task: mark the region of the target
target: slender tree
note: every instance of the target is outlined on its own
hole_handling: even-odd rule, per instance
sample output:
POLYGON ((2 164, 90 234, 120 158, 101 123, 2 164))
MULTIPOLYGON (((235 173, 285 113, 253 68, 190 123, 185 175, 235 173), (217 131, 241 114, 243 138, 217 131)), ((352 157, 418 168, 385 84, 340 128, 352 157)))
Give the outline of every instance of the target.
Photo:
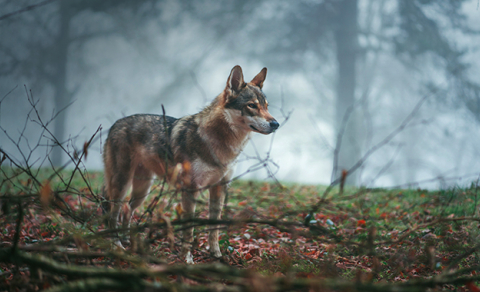
MULTIPOLYGON (((73 12, 67 1, 59 1, 58 14, 59 18, 58 25, 58 34, 56 35, 52 44, 52 48, 55 53, 51 63, 53 70, 52 79, 51 81, 54 86, 54 102, 55 108, 59 113, 54 122, 54 134, 58 141, 61 143, 65 142, 66 133, 65 128, 67 117, 65 109, 72 97, 72 92, 67 89, 67 77, 68 54, 71 40, 70 27, 70 23, 72 19, 73 12)), ((52 154, 52 161, 53 165, 58 166, 62 164, 62 150, 58 147, 54 147, 52 154)))
MULTIPOLYGON (((336 110, 335 121, 335 128, 337 133, 343 132, 343 135, 339 137, 341 140, 341 144, 337 142, 337 146, 341 146, 336 154, 339 157, 334 157, 334 170, 332 180, 340 176, 342 171, 351 168, 354 163, 360 159, 361 152, 359 140, 359 126, 355 112, 346 110, 353 107, 355 102, 356 76, 357 74, 356 69, 358 49, 358 0, 342 0, 337 3, 337 8, 336 27, 333 32, 335 37, 337 66, 336 110), (345 123, 347 117, 350 122, 345 123)), ((350 174, 346 183, 353 184, 357 183, 356 174, 350 174)))

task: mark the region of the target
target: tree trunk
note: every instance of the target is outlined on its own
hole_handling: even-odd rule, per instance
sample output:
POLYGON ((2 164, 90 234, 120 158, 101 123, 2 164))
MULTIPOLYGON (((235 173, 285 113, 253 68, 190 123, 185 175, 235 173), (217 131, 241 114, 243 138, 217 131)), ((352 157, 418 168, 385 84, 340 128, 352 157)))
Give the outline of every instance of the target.
MULTIPOLYGON (((347 170, 355 164, 359 159, 361 154, 359 136, 359 125, 356 111, 351 112, 348 122, 344 127, 342 122, 347 111, 350 107, 354 105, 355 99, 356 75, 356 56, 358 49, 357 17, 358 11, 358 0, 343 0, 338 3, 337 18, 337 29, 335 30, 336 52, 338 64, 337 96, 336 113, 336 132, 344 131, 342 138, 341 147, 337 153, 338 157, 334 161, 334 171, 332 175, 332 181, 340 176, 343 169, 347 170)), ((348 175, 346 183, 352 185, 358 183, 358 172, 348 175)))
MULTIPOLYGON (((52 64, 55 69, 55 73, 53 83, 55 91, 54 96, 55 112, 63 111, 56 116, 54 123, 54 129, 53 133, 55 137, 62 145, 66 146, 66 133, 65 128, 67 117, 65 108, 68 104, 70 100, 70 95, 66 87, 67 77, 67 71, 68 51, 70 40, 69 29, 70 31, 70 21, 72 16, 71 11, 68 6, 68 1, 59 1, 59 27, 57 40, 53 48, 55 52, 52 59, 52 64)), ((52 162, 54 166, 61 166, 65 155, 63 150, 59 146, 55 146, 51 154, 52 162)))

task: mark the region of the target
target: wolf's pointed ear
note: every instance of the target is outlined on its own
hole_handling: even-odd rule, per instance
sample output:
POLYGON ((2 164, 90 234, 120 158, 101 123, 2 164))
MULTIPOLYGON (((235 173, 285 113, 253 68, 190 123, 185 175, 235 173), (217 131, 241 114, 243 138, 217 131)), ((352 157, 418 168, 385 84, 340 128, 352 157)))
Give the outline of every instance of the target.
POLYGON ((262 89, 264 81, 266 77, 267 72, 267 68, 265 66, 261 71, 261 72, 256 75, 252 80, 253 81, 249 82, 257 86, 261 89, 262 89))
POLYGON ((239 92, 246 85, 244 81, 243 74, 242 70, 240 66, 236 65, 231 71, 230 75, 227 81, 227 88, 228 88, 234 92, 239 92))

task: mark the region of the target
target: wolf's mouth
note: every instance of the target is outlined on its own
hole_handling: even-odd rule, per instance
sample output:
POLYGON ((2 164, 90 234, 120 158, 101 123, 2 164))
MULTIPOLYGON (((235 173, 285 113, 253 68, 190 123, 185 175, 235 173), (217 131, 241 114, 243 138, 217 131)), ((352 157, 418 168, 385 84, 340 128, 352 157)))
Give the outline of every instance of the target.
POLYGON ((268 131, 261 131, 254 127, 255 126, 249 125, 252 130, 258 133, 263 134, 269 134, 273 132, 272 130, 268 131))

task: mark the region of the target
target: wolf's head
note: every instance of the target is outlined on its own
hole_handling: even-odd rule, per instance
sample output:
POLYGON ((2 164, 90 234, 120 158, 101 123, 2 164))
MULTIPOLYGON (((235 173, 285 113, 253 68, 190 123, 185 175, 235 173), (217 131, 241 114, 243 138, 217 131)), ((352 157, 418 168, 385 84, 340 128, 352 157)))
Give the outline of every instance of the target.
POLYGON ((241 127, 248 131, 252 131, 264 134, 269 134, 275 131, 279 126, 279 124, 268 111, 268 103, 265 95, 262 91, 263 84, 266 77, 267 68, 263 68, 249 83, 245 83, 241 67, 237 65, 232 69, 227 81, 226 87, 223 94, 223 100, 226 118, 230 124, 241 127))

